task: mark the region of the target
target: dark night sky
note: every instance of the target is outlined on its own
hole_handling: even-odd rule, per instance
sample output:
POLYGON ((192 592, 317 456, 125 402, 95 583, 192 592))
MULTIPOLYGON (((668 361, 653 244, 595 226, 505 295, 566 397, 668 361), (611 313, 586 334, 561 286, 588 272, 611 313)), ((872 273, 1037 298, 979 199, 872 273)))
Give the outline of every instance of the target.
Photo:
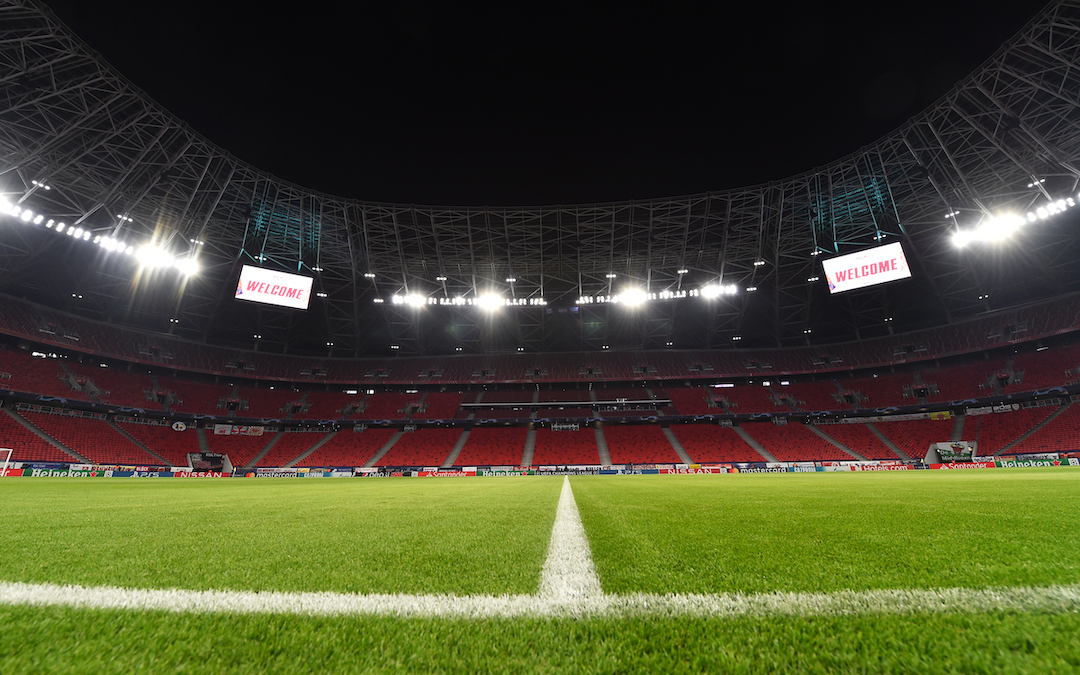
POLYGON ((138 86, 209 139, 256 166, 312 189, 373 201, 459 205, 529 205, 647 198, 723 189, 781 178, 834 160, 883 135, 938 98, 1039 12, 1043 3, 1012 0, 911 0, 907 2, 740 3, 712 4, 713 9, 672 8, 669 3, 476 3, 463 7, 419 0, 390 3, 291 3, 281 6, 247 0, 178 2, 51 0, 50 6, 82 38, 138 86))

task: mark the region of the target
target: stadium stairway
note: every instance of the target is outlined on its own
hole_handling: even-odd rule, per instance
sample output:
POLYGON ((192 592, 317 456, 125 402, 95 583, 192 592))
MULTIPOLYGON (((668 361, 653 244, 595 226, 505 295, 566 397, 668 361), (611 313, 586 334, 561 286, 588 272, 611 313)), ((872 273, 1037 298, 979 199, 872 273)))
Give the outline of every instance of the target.
POLYGON ((668 440, 672 447, 684 463, 689 464, 695 463, 690 457, 669 427, 662 425, 661 430, 668 440))
POLYGON ((369 468, 374 467, 376 462, 380 460, 394 445, 404 434, 406 432, 399 430, 367 461, 363 465, 364 468, 369 468))
POLYGON ((209 445, 205 433, 205 429, 201 427, 196 427, 196 436, 200 452, 205 454, 210 452, 209 445))
MULTIPOLYGON (((157 400, 157 392, 163 391, 159 380, 156 375, 152 375, 151 379, 154 395, 154 399, 157 400)), ((168 396, 164 396, 160 403, 163 410, 170 415, 172 411, 168 396)))
POLYGON ((453 467, 465 444, 471 432, 471 429, 464 429, 459 436, 450 453, 442 463, 440 468, 449 469, 453 467))
POLYGON ((962 440, 966 417, 966 415, 955 415, 954 424, 950 439, 950 442, 958 442, 962 440))
POLYGON ((308 449, 290 461, 285 464, 285 468, 291 468, 295 466, 324 445, 340 432, 336 431, 332 431, 327 434, 308 449))
POLYGON ((527 433, 521 462, 521 466, 532 466, 535 448, 536 432, 534 428, 530 428, 527 433))
POLYGON ((995 455, 1000 455, 1005 453, 1009 450, 1037 432, 1067 410, 1074 404, 1071 402, 1067 402, 1052 413, 1046 418, 1021 435, 1013 441, 1002 447, 995 455))
POLYGON ((902 460, 910 461, 911 457, 901 449, 887 437, 872 423, 867 423, 866 427, 873 435, 902 460))
MULTIPOLYGON (((93 402, 100 403, 104 403, 100 396, 101 390, 96 387, 93 383, 87 380, 86 384, 82 386, 81 392, 90 398, 93 402)), ((58 364, 63 372, 67 375, 66 382, 73 387, 77 384, 77 378, 80 377, 64 363, 61 360, 58 364)))
POLYGON ((768 462, 775 463, 779 463, 778 459, 770 453, 747 432, 746 430, 739 426, 734 426, 733 429, 747 444, 757 452, 768 462))
POLYGON ((160 461, 162 466, 172 466, 171 462, 167 460, 133 437, 126 431, 120 427, 112 420, 108 420, 107 424, 130 442, 142 449, 146 453, 160 461))
POLYGON ((827 442, 849 454, 855 459, 859 461, 867 461, 867 458, 856 452, 847 446, 834 439, 815 425, 807 424, 806 428, 827 442))
POLYGON ((37 427, 28 420, 14 411, 5 408, 1 409, 15 420, 18 423, 48 443, 71 456, 81 463, 87 464, 91 464, 92 462, 57 440, 37 427))
POLYGON ((594 428, 597 446, 599 453, 599 457, 602 465, 606 466, 610 466, 612 463, 608 446, 601 426, 598 422, 594 428))
POLYGON ((285 431, 279 431, 242 469, 250 469, 256 467, 259 463, 273 447, 284 435, 285 431))

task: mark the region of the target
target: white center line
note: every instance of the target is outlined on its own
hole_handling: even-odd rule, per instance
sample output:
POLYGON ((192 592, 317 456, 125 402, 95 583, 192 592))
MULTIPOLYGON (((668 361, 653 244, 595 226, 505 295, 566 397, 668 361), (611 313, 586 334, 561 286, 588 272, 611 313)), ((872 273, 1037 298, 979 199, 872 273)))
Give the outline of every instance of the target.
POLYGON ((554 602, 571 603, 602 595, 600 581, 595 570, 588 541, 576 504, 568 476, 564 479, 546 559, 541 572, 538 597, 554 602))

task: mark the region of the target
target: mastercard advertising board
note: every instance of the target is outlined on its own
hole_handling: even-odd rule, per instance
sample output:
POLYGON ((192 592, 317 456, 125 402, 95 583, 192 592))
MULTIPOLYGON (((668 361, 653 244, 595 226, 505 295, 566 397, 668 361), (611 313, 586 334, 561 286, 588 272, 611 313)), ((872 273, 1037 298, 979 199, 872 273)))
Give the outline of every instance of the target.
POLYGON ((242 269, 236 290, 235 298, 248 301, 307 310, 313 278, 245 265, 242 269))
POLYGON ((867 249, 843 256, 822 260, 822 265, 831 293, 837 293, 911 277, 911 274, 901 244, 897 243, 867 249))

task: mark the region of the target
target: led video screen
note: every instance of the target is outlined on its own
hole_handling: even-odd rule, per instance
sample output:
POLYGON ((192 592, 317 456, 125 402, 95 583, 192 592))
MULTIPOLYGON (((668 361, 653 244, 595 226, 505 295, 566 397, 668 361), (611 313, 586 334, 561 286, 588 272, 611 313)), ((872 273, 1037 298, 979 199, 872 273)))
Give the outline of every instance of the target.
POLYGON ((236 291, 235 298, 248 301, 307 310, 313 278, 244 265, 241 272, 236 291))
POLYGON ((911 274, 901 244, 897 243, 872 248, 821 261, 831 294, 911 277, 911 274))

